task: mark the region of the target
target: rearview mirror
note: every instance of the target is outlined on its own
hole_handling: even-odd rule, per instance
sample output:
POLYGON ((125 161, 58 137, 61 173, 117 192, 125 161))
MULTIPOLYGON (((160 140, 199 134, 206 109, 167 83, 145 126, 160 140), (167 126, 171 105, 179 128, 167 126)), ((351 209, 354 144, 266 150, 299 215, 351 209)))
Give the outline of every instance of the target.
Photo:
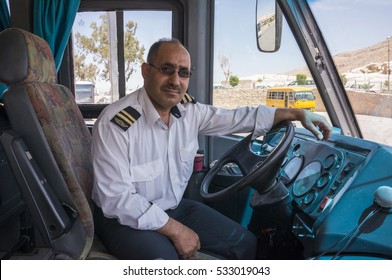
POLYGON ((282 27, 282 13, 276 1, 274 0, 258 0, 256 4, 256 27, 257 45, 259 50, 263 52, 275 52, 279 50, 281 41, 282 27))

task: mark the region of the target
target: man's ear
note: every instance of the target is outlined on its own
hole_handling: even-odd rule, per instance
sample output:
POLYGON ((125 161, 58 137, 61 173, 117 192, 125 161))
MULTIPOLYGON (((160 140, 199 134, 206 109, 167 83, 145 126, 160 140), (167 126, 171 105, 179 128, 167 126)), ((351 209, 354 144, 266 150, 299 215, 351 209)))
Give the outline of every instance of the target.
POLYGON ((145 79, 149 76, 149 72, 150 68, 148 64, 146 63, 142 63, 141 68, 142 75, 143 79, 145 79))

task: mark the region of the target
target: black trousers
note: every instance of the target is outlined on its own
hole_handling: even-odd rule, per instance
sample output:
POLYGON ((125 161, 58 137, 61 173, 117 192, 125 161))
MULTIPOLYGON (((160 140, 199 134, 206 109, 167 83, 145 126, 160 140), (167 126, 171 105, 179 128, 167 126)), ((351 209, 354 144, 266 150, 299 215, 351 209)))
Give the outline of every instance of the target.
MULTIPOLYGON (((165 211, 169 216, 190 228, 198 234, 201 245, 200 251, 211 255, 221 259, 254 259, 256 255, 256 251, 257 245, 255 236, 250 232, 237 223, 211 208, 199 202, 187 199, 183 199, 176 209, 165 211)), ((104 217, 101 209, 96 207, 94 214, 95 229, 96 233, 111 254, 120 259, 124 259, 128 260, 135 259, 141 260, 146 259, 180 259, 170 239, 163 235, 155 231, 134 229, 128 226, 122 225, 115 219, 111 219, 104 217)))

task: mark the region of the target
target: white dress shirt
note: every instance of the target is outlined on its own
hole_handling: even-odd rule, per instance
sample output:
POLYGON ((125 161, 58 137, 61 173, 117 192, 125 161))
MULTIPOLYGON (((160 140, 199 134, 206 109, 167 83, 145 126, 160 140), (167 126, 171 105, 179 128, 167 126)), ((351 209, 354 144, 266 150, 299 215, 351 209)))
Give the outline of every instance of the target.
POLYGON ((198 149, 198 134, 211 135, 222 135, 243 132, 254 132, 254 137, 262 135, 269 131, 273 124, 275 108, 262 106, 255 108, 245 107, 234 110, 219 109, 210 105, 195 103, 177 104, 177 116, 171 115, 169 127, 162 121, 143 87, 108 106, 100 115, 93 128, 93 137, 92 150, 94 173, 94 183, 92 198, 101 209, 106 217, 118 219, 119 223, 135 228, 145 230, 155 230, 165 225, 168 220, 168 216, 164 211, 178 206, 185 190, 189 179, 193 171, 193 162, 198 149), (132 125, 128 125, 123 128, 111 121, 120 111, 130 106, 141 115, 132 125))

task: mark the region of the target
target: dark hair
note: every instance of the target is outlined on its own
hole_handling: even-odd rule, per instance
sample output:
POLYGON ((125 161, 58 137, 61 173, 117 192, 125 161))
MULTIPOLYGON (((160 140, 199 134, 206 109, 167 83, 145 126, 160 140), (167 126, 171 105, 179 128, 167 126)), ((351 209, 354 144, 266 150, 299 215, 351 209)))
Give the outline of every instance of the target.
POLYGON ((158 53, 158 51, 161 45, 165 43, 175 43, 180 45, 183 46, 183 45, 178 39, 174 38, 162 38, 154 43, 150 48, 147 57, 147 63, 154 63, 154 59, 155 60, 158 53))

